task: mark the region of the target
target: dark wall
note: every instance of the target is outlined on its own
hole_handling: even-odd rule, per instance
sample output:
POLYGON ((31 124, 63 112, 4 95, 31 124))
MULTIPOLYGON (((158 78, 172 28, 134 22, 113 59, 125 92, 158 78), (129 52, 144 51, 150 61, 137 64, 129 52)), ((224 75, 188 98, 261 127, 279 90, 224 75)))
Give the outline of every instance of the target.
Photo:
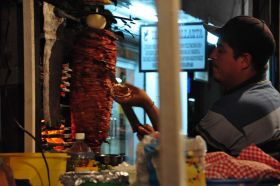
POLYGON ((22 4, 23 3, 11 0, 9 1, 0 1, 0 73, 0 152, 20 152, 24 150, 24 145, 23 134, 15 124, 14 120, 16 120, 22 124, 24 115, 23 96, 23 37, 22 4))

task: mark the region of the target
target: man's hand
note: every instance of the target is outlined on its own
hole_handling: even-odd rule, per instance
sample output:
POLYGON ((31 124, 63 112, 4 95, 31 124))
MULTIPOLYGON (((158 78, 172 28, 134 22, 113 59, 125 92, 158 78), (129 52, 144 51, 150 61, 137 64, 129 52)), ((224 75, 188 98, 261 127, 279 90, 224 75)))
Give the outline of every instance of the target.
POLYGON ((144 105, 151 102, 149 97, 144 90, 141 89, 128 83, 123 84, 128 87, 130 89, 131 93, 131 95, 126 97, 123 97, 121 98, 113 95, 113 99, 120 104, 124 105, 140 107, 144 107, 144 105))
POLYGON ((137 132, 137 136, 139 140, 142 140, 145 135, 148 135, 154 133, 152 132, 156 132, 155 131, 152 126, 148 125, 150 124, 145 124, 143 125, 139 125, 137 132))

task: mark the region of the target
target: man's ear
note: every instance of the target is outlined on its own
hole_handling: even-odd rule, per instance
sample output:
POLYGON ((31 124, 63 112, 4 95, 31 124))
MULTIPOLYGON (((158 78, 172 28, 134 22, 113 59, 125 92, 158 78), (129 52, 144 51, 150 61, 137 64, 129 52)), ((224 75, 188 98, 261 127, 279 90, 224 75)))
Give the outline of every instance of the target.
POLYGON ((252 55, 249 53, 243 53, 239 58, 241 59, 238 59, 242 61, 240 61, 241 63, 241 68, 244 69, 250 68, 252 65, 252 55))

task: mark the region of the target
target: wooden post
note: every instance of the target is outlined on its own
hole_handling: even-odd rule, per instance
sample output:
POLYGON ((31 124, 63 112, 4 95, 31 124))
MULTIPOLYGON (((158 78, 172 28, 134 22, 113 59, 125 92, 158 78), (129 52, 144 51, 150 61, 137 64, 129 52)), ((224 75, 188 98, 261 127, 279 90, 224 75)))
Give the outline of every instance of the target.
POLYGON ((179 41, 178 20, 179 0, 160 0, 157 2, 158 16, 158 49, 159 71, 160 99, 160 138, 161 142, 160 149, 160 163, 161 169, 160 182, 162 186, 179 186, 184 185, 184 164, 182 140, 181 131, 180 89, 179 82, 180 63, 179 50, 179 41))
MULTIPOLYGON (((35 136, 35 50, 34 27, 34 0, 23 0, 23 22, 24 54, 24 128, 28 131, 35 136)), ((35 152, 35 143, 33 139, 29 136, 25 134, 24 141, 25 146, 24 149, 25 152, 35 152)))

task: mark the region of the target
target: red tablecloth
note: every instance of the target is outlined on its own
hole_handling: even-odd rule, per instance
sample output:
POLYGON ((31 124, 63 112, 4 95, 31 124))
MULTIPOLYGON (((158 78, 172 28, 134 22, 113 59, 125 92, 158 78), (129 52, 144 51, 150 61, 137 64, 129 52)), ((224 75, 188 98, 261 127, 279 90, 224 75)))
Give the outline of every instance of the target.
POLYGON ((223 152, 215 152, 207 153, 205 158, 206 162, 206 177, 209 179, 252 179, 271 178, 280 179, 280 162, 264 152, 259 148, 255 145, 251 145, 243 150, 238 157, 233 157, 223 152))

